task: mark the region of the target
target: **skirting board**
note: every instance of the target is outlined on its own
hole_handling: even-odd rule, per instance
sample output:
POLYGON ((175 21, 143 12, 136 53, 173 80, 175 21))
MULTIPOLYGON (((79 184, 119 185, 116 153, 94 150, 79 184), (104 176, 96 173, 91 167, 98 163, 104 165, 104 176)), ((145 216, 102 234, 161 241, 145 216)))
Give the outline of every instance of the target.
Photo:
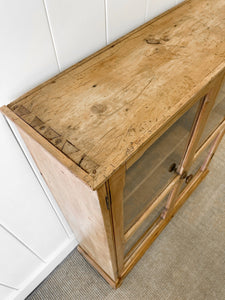
POLYGON ((76 242, 75 238, 70 238, 72 239, 69 239, 57 249, 57 250, 49 259, 43 267, 38 269, 33 273, 30 276, 23 284, 23 286, 21 286, 19 290, 15 291, 15 293, 11 294, 11 298, 9 299, 21 300, 25 299, 49 274, 64 260, 77 245, 77 240, 76 242))

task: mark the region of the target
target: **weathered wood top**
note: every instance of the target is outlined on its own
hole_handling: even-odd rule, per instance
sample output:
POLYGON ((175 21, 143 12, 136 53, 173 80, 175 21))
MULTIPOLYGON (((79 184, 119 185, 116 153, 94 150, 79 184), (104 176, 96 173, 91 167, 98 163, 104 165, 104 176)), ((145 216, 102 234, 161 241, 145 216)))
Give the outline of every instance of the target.
POLYGON ((73 172, 94 189, 98 187, 116 170, 129 159, 145 144, 150 141, 159 129, 186 108, 198 91, 203 89, 219 72, 224 72, 225 68, 225 0, 193 0, 186 2, 177 8, 148 23, 89 58, 65 71, 8 105, 10 109, 49 141, 57 152, 57 148, 73 161, 77 166, 73 172), (83 171, 85 176, 80 175, 83 171))

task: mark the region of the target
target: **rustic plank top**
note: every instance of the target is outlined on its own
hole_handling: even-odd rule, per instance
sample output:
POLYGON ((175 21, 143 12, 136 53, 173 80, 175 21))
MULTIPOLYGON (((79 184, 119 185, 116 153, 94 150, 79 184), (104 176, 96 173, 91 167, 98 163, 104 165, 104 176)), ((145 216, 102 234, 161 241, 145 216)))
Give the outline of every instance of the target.
POLYGON ((146 24, 89 58, 77 64, 8 105, 11 110, 39 133, 59 150, 72 160, 86 175, 82 177, 75 167, 74 172, 94 190, 108 179, 116 170, 136 153, 141 147, 152 139, 156 132, 174 116, 185 108, 198 91, 202 89, 219 73, 225 71, 225 0, 193 0, 188 1, 160 17, 146 24))

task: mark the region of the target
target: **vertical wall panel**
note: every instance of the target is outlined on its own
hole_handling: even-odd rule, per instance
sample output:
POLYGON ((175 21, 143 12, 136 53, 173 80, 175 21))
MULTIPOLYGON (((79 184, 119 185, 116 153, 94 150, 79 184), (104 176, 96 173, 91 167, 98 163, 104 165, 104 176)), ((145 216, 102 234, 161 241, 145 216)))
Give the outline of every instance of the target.
POLYGON ((147 6, 146 17, 146 21, 152 19, 157 16, 169 9, 177 4, 176 1, 177 0, 156 0, 158 1, 152 0, 147 0, 147 6))
MULTIPOLYGON (((23 283, 34 281, 40 269, 46 269, 50 272, 51 259, 55 260, 51 268, 58 263, 54 253, 61 251, 66 254, 65 246, 71 242, 31 169, 27 161, 12 134, 4 118, 0 115, 0 211, 0 226, 0 238, 0 299, 4 299, 12 291, 1 284, 16 285, 23 284, 23 288, 30 290, 23 283), (46 259, 46 263, 41 261, 46 259), (5 230, 4 227, 10 231, 5 230)), ((0 5, 0 35, 1 39, 0 56, 0 106, 6 104, 50 77, 58 73, 59 69, 56 57, 45 8, 42 0, 36 0, 32 1, 26 0, 15 1, 11 0, 1 0, 0 5)), ((40 284, 41 276, 36 280, 36 284, 40 284)), ((21 292, 20 288, 18 291, 14 290, 13 295, 21 292)))
POLYGON ((65 241, 68 237, 64 229, 37 180, 26 159, 5 121, 0 114, 0 130, 1 134, 0 145, 1 152, 0 161, 1 168, 0 177, 1 188, 0 207, 0 225, 1 223, 41 257, 45 260, 50 255, 65 241))
POLYGON ((38 258, 25 247, 21 244, 19 242, 0 226, 0 239, 1 243, 0 252, 0 282, 3 282, 9 286, 17 288, 22 284, 23 280, 27 277, 38 268, 43 264, 38 258))
POLYGON ((9 299, 13 299, 13 294, 15 291, 15 290, 5 286, 1 285, 1 282, 0 285, 0 299, 5 300, 9 299))
POLYGON ((185 0, 176 0, 176 4, 178 4, 184 1, 185 0))
POLYGON ((120 37, 125 34, 139 26, 145 22, 146 4, 146 0, 106 0, 106 9, 107 29, 108 43, 112 42, 120 37))
POLYGON ((45 0, 47 11, 55 45, 60 68, 61 71, 91 54, 106 45, 105 18, 104 0, 84 0, 80 1, 74 0, 45 0))
POLYGON ((18 1, 10 0, 0 0, 0 41, 1 45, 0 54, 0 64, 1 68, 0 75, 0 105, 5 104, 9 102, 23 93, 57 73, 59 71, 48 25, 44 7, 42 0, 36 0, 32 1, 28 0, 22 0, 18 1))
POLYGON ((32 169, 43 189, 48 199, 47 199, 58 217, 68 236, 73 238, 75 236, 74 235, 70 227, 60 209, 52 194, 40 172, 37 166, 25 144, 16 126, 11 120, 6 117, 7 122, 9 125, 19 144, 32 169))

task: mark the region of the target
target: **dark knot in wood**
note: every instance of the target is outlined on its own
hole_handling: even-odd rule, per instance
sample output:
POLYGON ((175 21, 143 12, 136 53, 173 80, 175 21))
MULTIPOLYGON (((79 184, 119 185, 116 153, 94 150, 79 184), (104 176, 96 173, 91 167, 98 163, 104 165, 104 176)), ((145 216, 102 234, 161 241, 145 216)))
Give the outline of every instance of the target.
POLYGON ((92 113, 98 114, 103 113, 107 110, 107 106, 104 104, 95 104, 97 105, 93 105, 91 108, 92 113))
POLYGON ((149 44, 160 44, 161 43, 160 39, 150 38, 149 39, 145 39, 146 43, 149 44))

